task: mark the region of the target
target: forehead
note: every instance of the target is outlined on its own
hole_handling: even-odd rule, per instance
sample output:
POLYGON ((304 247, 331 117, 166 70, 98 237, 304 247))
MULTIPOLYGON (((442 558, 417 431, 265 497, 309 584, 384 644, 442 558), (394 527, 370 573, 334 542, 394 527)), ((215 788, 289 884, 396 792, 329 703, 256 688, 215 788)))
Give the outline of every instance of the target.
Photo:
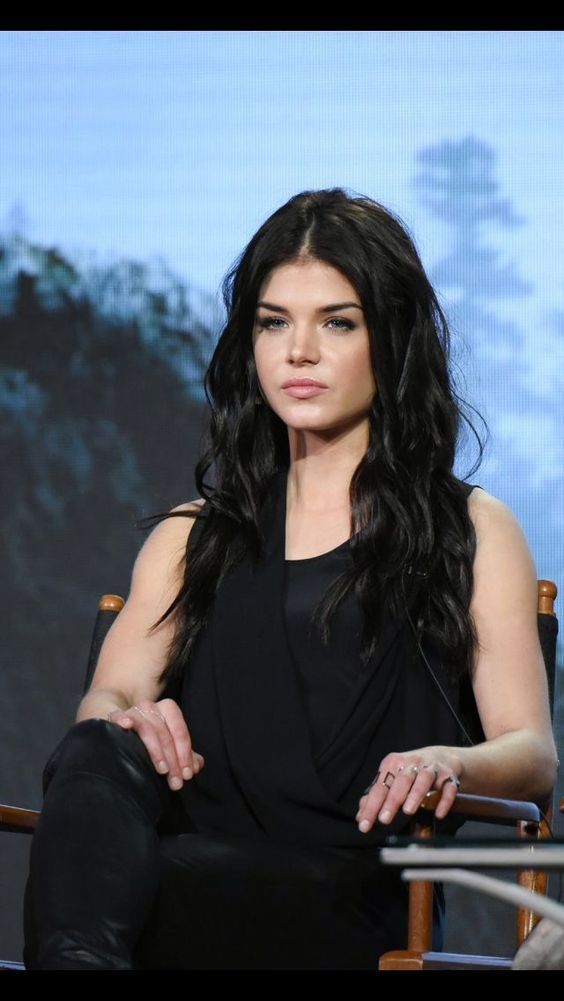
POLYGON ((273 269, 261 285, 258 296, 259 300, 267 299, 274 303, 282 305, 288 302, 306 300, 311 303, 319 300, 321 305, 335 300, 335 294, 339 300, 344 297, 360 301, 353 286, 345 275, 327 262, 316 260, 305 260, 285 263, 273 269), (282 302, 283 297, 286 301, 282 302))

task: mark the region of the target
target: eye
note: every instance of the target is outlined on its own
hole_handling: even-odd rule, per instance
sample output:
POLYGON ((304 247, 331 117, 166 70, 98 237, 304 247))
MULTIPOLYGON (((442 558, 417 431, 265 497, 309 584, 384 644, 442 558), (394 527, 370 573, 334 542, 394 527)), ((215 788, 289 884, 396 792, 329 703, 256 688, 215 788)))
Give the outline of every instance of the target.
POLYGON ((334 317, 327 321, 328 325, 336 325, 331 328, 339 331, 346 331, 354 329, 355 325, 353 321, 342 317, 334 317))
POLYGON ((276 317, 256 317, 257 329, 269 329, 274 330, 281 329, 281 327, 285 322, 282 318, 276 317))

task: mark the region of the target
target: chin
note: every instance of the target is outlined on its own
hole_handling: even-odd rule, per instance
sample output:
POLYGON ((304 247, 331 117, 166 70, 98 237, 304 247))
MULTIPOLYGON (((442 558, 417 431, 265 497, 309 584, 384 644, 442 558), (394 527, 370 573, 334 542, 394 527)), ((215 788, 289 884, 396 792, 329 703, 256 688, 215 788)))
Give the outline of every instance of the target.
POLYGON ((343 426, 340 422, 330 423, 321 420, 317 422, 312 420, 285 420, 284 422, 289 429, 298 432, 307 432, 327 435, 332 434, 336 435, 340 433, 345 429, 346 425, 343 426))

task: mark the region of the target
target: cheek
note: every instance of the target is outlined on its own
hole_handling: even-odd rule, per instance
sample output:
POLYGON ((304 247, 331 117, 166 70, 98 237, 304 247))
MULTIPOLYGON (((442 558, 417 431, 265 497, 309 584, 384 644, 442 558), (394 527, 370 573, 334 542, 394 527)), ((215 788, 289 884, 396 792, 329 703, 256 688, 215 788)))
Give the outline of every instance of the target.
POLYGON ((258 341, 255 341, 253 345, 253 354, 255 365, 257 372, 262 366, 262 353, 260 345, 258 341))
POLYGON ((272 372, 275 372, 280 363, 279 351, 271 344, 260 340, 255 344, 254 353, 255 366, 259 374, 262 372, 265 376, 272 372))
POLYGON ((255 366, 259 379, 265 371, 265 367, 263 353, 261 350, 256 350, 255 348, 254 355, 255 366))
POLYGON ((273 365, 271 356, 269 351, 265 350, 261 347, 254 349, 254 359, 257 379, 262 388, 263 392, 268 392, 273 375, 273 365))
POLYGON ((349 369, 351 380, 358 390, 364 392, 370 390, 374 391, 376 387, 373 373, 370 355, 365 350, 357 354, 352 360, 349 369))

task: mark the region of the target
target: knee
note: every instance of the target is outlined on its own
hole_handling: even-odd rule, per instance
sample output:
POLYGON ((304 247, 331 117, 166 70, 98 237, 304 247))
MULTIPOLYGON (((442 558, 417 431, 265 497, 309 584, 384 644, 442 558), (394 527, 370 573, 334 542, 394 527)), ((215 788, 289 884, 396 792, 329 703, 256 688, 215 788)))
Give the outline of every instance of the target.
POLYGON ((92 718, 74 724, 55 748, 44 767, 42 778, 44 807, 54 799, 58 801, 66 798, 70 781, 76 789, 76 783, 99 784, 101 779, 106 788, 119 787, 137 802, 152 823, 156 823, 169 807, 171 793, 165 776, 157 772, 145 744, 135 731, 126 730, 102 718, 92 718))
POLYGON ((113 723, 101 718, 92 718, 73 724, 51 754, 44 767, 42 777, 44 795, 56 775, 78 772, 112 776, 125 768, 129 771, 157 780, 162 777, 156 773, 146 746, 135 731, 127 731, 113 723))

